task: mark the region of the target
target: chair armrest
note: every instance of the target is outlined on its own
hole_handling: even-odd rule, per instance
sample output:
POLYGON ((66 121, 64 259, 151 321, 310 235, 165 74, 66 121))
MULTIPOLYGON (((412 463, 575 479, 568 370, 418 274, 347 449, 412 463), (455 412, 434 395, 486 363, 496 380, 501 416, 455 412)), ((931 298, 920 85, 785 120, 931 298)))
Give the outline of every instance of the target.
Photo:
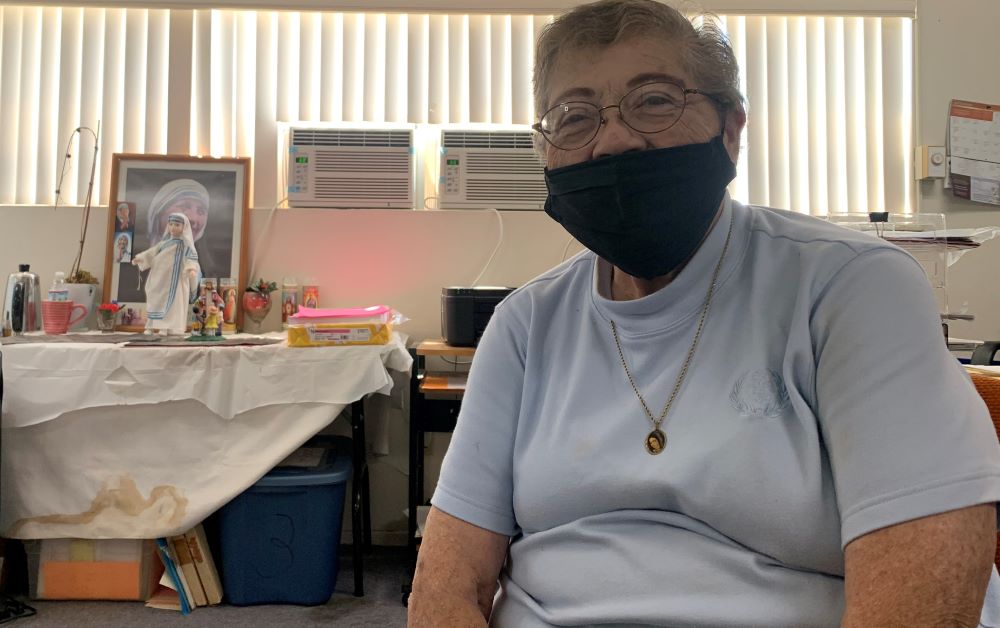
POLYGON ((1000 341, 986 341, 981 345, 975 349, 971 357, 970 364, 975 365, 989 365, 993 364, 997 353, 1000 349, 1000 341))

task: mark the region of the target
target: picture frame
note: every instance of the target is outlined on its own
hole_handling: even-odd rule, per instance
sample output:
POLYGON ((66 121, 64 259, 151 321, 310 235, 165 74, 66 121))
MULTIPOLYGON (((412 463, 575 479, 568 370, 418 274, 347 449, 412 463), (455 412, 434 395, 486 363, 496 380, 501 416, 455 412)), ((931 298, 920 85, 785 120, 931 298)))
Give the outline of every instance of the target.
MULTIPOLYGON (((156 244, 164 234, 167 215, 177 210, 189 217, 202 277, 234 278, 239 289, 247 285, 247 255, 249 228, 250 159, 201 157, 182 155, 158 155, 115 153, 112 157, 103 295, 103 302, 117 301, 123 314, 118 329, 124 331, 144 331, 146 322, 144 289, 147 272, 140 273, 131 261, 134 256, 156 244)), ((236 325, 242 329, 242 311, 238 309, 236 325)))

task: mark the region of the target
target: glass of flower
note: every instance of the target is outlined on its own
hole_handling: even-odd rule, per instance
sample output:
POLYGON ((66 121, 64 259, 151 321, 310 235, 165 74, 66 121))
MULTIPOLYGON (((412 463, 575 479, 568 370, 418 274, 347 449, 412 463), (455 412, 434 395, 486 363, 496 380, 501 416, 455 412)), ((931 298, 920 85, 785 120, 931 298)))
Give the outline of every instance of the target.
POLYGON ((99 330, 104 333, 110 333, 114 332, 117 324, 117 318, 120 307, 117 303, 106 303, 98 306, 96 316, 96 323, 99 330))

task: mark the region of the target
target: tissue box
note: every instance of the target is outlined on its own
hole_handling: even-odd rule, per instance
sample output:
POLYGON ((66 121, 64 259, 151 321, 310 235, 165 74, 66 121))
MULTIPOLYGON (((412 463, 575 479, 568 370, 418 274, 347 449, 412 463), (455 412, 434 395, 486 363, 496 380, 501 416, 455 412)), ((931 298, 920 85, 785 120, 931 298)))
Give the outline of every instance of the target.
POLYGON ((288 345, 292 347, 308 347, 387 344, 392 332, 393 310, 386 306, 373 306, 368 308, 316 309, 301 307, 295 315, 288 318, 288 345))

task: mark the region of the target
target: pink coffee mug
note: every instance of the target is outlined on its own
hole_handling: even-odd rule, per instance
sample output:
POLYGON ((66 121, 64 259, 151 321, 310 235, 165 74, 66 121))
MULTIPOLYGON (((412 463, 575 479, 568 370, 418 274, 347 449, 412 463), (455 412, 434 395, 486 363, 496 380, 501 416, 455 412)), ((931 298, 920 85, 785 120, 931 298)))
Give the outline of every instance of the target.
POLYGON ((69 328, 84 318, 87 313, 87 307, 70 301, 54 301, 42 300, 42 308, 43 330, 48 334, 65 334, 69 328), (80 309, 80 314, 74 318, 73 311, 80 309))

